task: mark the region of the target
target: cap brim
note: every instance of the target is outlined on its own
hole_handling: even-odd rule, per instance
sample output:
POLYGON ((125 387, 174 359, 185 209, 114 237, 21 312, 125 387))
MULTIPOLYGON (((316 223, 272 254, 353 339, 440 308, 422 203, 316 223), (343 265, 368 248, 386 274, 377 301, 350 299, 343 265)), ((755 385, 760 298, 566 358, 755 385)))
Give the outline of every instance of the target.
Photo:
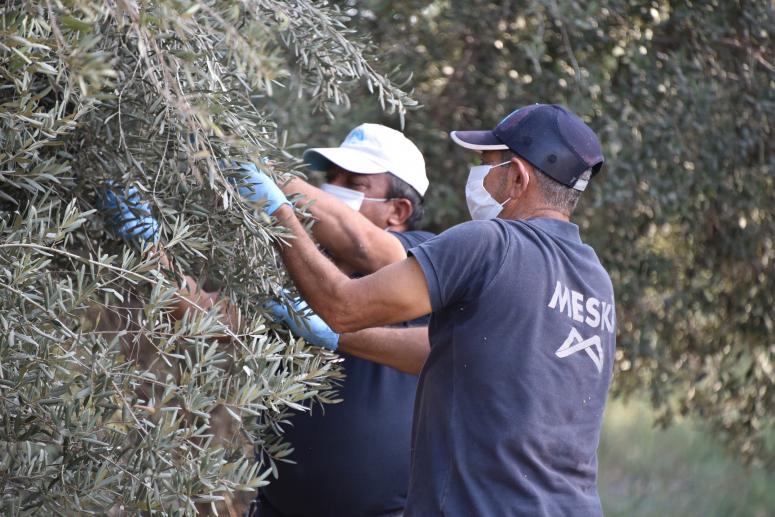
POLYGON ((332 163, 350 172, 361 174, 375 174, 387 172, 385 166, 377 163, 371 159, 369 155, 360 151, 354 149, 338 147, 340 148, 316 148, 306 150, 303 154, 303 160, 310 165, 312 169, 324 171, 328 169, 332 163))
POLYGON ((457 144, 465 148, 479 151, 498 150, 505 150, 509 147, 504 144, 494 135, 492 131, 487 130, 485 131, 452 131, 450 135, 453 141, 457 144))

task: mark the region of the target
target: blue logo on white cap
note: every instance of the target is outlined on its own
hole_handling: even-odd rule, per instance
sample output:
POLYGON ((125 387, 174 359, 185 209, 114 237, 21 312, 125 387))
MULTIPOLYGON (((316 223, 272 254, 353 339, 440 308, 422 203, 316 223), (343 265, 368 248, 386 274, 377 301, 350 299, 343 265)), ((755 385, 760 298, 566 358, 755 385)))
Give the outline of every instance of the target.
POLYGON ((355 128, 354 130, 350 132, 345 141, 349 143, 354 143, 364 141, 365 137, 363 129, 359 128, 355 128))

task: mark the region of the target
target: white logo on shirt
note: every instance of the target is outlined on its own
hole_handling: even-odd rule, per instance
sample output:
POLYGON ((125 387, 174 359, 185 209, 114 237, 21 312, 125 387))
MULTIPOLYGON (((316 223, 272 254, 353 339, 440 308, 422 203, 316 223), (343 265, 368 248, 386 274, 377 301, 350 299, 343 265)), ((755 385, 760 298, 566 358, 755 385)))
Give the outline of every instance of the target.
POLYGON ((570 289, 557 280, 555 290, 547 307, 564 313, 576 322, 583 323, 592 328, 599 328, 613 334, 615 326, 615 313, 613 304, 598 299, 570 289))
MULTIPOLYGON (((583 324, 590 328, 608 332, 612 334, 615 332, 615 309, 612 303, 570 289, 561 282, 557 280, 555 288, 547 307, 562 313, 575 322, 583 324)), ((568 336, 562 345, 556 350, 555 355, 560 358, 564 358, 583 350, 593 361, 598 370, 602 373, 604 358, 601 339, 599 334, 585 340, 576 328, 572 327, 568 336)))
POLYGON ((588 339, 584 339, 575 328, 571 328, 569 335, 561 346, 556 350, 555 355, 560 358, 564 358, 583 350, 593 361, 599 372, 602 373, 603 361, 603 353, 600 336, 596 335, 588 339))

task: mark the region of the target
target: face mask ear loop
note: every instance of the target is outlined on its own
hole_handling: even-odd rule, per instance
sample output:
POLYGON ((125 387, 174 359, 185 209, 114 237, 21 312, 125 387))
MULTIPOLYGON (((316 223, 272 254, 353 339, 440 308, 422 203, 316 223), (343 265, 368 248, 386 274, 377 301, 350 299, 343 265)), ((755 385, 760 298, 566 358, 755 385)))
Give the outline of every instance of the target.
MULTIPOLYGON (((511 163, 511 160, 509 160, 504 162, 490 166, 490 168, 482 179, 482 183, 483 183, 485 178, 491 173, 493 169, 503 166, 503 165, 511 163)), ((512 199, 509 196, 503 203, 499 203, 499 204, 501 208, 512 199)), ((483 184, 482 186, 486 192, 486 187, 485 189, 483 184)), ((492 197, 491 193, 490 196, 492 197)))
POLYGON ((491 170, 495 168, 500 167, 504 165, 512 163, 511 162, 511 160, 507 160, 507 161, 497 164, 491 166, 491 170))
POLYGON ((379 202, 385 202, 396 198, 378 198, 364 197, 363 199, 364 201, 379 202))
MULTIPOLYGON (((493 168, 502 166, 511 163, 511 159, 506 161, 500 164, 494 165, 493 168)), ((503 208, 506 204, 512 200, 512 198, 508 197, 504 202, 500 203, 500 207, 503 208)))

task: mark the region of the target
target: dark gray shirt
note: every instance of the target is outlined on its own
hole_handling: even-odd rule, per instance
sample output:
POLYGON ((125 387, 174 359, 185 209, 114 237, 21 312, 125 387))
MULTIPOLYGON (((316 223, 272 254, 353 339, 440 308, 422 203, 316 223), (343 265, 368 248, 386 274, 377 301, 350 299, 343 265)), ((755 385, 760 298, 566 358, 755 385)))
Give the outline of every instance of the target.
POLYGON ((615 345, 614 295, 611 282, 592 248, 582 243, 575 224, 552 219, 496 220, 463 223, 410 250, 420 264, 426 278, 433 309, 429 329, 431 351, 421 375, 415 403, 412 466, 406 516, 468 515, 600 515, 602 511, 596 487, 597 449, 606 396, 610 384, 615 345))
MULTIPOLYGON (((289 458, 297 463, 277 463, 279 477, 261 490, 263 502, 260 516, 358 517, 379 516, 400 511, 405 505, 409 472, 412 413, 418 377, 343 353, 346 378, 338 392, 343 402, 323 407, 315 406, 309 414, 298 414, 293 417, 293 426, 286 429, 285 438, 295 449, 289 458)), ((417 230, 393 233, 407 250, 433 237, 432 233, 417 230)), ((398 325, 404 327, 427 325, 427 317, 398 325)))

